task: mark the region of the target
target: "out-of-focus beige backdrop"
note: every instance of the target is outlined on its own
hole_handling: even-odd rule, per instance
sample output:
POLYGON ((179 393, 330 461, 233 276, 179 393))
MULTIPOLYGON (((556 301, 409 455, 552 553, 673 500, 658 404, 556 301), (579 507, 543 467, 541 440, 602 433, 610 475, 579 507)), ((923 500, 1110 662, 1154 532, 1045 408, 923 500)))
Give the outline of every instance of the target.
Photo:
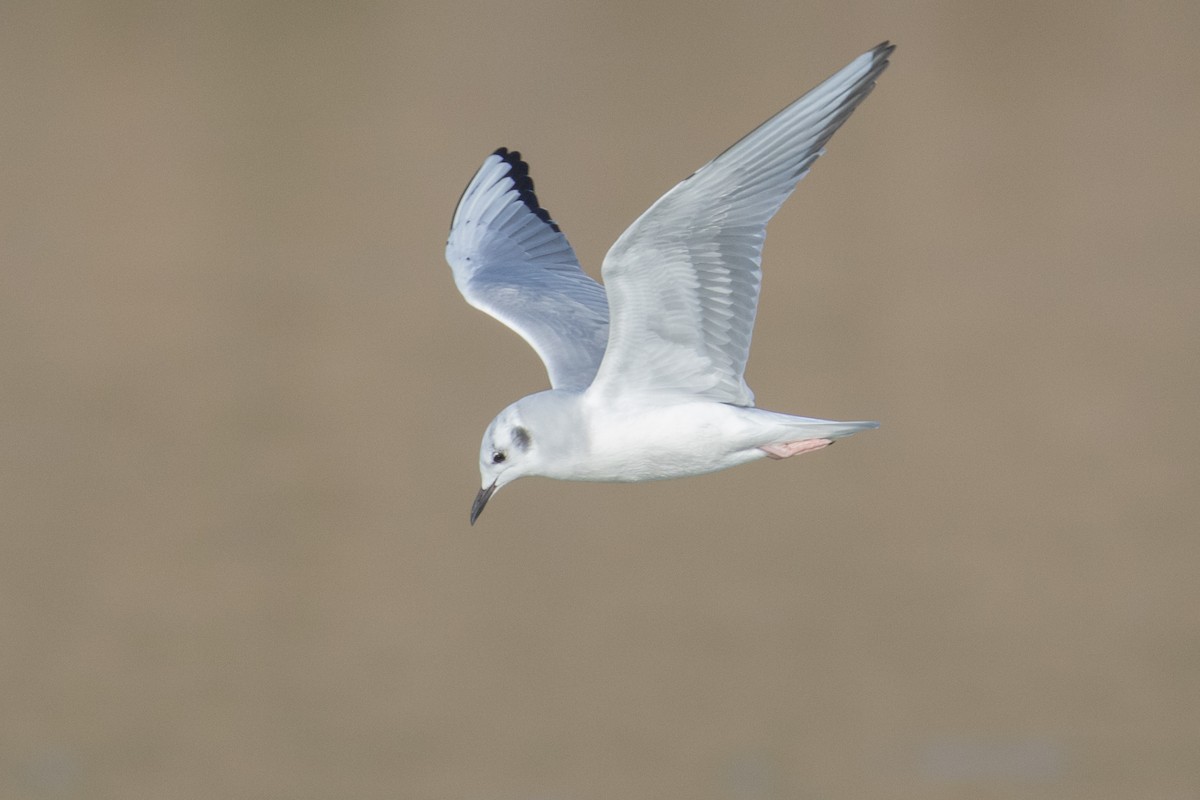
POLYGON ((877 798, 1193 799, 1200 796, 1200 402, 1200 71, 1197 3, 661 3, 5 3, 0 31, 0 366, 0 796, 7 798, 463 798, 470 800, 877 798), (677 482, 617 487, 524 480, 498 494, 475 529, 467 526, 481 430, 503 405, 546 384, 539 361, 517 337, 461 301, 441 254, 452 207, 484 155, 503 144, 529 157, 539 193, 594 275, 610 242, 657 196, 792 99, 885 37, 900 45, 879 85, 772 225, 749 380, 764 407, 819 416, 881 419, 883 427, 820 454, 677 482))

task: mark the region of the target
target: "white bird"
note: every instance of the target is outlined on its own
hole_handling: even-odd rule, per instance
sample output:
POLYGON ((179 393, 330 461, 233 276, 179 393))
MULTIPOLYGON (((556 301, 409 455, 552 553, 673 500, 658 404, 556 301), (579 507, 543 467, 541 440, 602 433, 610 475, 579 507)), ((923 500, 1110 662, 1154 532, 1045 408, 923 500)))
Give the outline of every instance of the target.
POLYGON ((768 457, 781 459, 818 449, 879 423, 866 421, 844 422, 794 416, 758 409, 744 377, 761 281, 761 253, 767 223, 822 153, 824 145, 873 88, 894 47, 886 42, 859 57, 663 195, 622 234, 603 259, 603 287, 584 273, 570 244, 538 200, 521 154, 502 148, 490 155, 465 189, 454 215, 445 255, 466 301, 512 328, 532 346, 545 364, 552 388, 509 404, 488 426, 480 447, 481 487, 469 515, 472 525, 496 490, 518 478, 532 475, 568 480, 632 482, 697 475, 768 457))

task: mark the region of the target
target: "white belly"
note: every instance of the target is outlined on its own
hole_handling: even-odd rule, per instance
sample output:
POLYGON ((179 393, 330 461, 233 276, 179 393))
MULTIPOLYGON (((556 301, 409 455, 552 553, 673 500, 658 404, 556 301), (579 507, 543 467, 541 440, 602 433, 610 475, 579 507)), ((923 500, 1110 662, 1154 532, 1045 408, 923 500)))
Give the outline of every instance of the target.
POLYGON ((614 481, 623 482, 676 478, 716 471, 764 457, 765 453, 757 448, 763 433, 752 411, 706 400, 676 405, 631 408, 611 407, 588 409, 588 456, 574 480, 614 481))

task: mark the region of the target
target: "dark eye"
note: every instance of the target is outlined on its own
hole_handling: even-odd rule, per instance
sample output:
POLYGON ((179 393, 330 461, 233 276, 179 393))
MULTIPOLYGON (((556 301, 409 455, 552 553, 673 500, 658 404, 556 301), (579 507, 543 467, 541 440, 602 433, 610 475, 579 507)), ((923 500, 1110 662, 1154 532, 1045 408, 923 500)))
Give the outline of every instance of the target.
POLYGON ((498 464, 503 463, 506 459, 506 455, 502 452, 497 451, 492 453, 492 464, 498 464))

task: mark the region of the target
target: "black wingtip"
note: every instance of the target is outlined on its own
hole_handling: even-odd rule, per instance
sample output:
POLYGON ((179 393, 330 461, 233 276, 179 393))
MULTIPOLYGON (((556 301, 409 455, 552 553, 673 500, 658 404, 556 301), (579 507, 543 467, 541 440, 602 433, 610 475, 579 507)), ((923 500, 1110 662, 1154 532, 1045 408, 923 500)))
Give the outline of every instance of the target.
POLYGON ((560 228, 553 220, 548 212, 541 206, 535 193, 533 180, 529 175, 529 164, 522 159, 519 151, 510 151, 504 147, 500 147, 492 153, 509 165, 509 175, 512 179, 522 201, 536 216, 551 227, 555 232, 561 232, 560 228))
POLYGON ((877 71, 876 76, 888 67, 891 56, 896 49, 896 45, 890 42, 885 40, 870 51, 873 57, 874 64, 877 71))

